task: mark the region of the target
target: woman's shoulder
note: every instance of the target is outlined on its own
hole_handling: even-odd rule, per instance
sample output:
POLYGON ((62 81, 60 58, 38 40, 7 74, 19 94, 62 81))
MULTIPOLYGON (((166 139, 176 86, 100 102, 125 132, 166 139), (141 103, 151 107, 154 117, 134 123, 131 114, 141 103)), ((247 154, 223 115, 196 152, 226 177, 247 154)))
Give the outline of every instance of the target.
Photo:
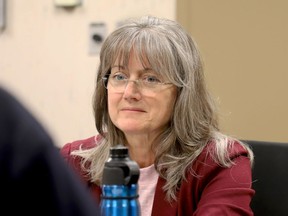
POLYGON ((219 142, 214 141, 210 141, 204 149, 202 153, 202 154, 206 155, 208 153, 213 153, 213 154, 217 152, 217 149, 220 149, 219 146, 226 146, 224 149, 228 150, 226 155, 233 158, 233 157, 241 155, 248 155, 248 150, 249 146, 243 142, 237 139, 229 138, 231 139, 224 140, 219 142))
POLYGON ((226 145, 220 142, 212 141, 208 143, 192 165, 194 172, 199 176, 211 177, 215 176, 218 172, 229 173, 231 168, 233 167, 233 172, 239 171, 239 173, 247 172, 251 170, 251 160, 250 156, 249 147, 244 143, 239 140, 235 139, 226 140, 226 145))
POLYGON ((241 141, 236 139, 229 139, 225 141, 215 142, 217 141, 211 141, 205 146, 203 150, 198 157, 196 161, 201 164, 209 164, 213 166, 218 166, 219 164, 219 160, 222 161, 220 164, 228 161, 232 161, 237 158, 242 157, 248 158, 250 160, 251 155, 251 151, 249 150, 249 146, 241 141))
POLYGON ((75 151, 76 150, 81 150, 79 149, 85 150, 90 149, 94 147, 98 144, 101 139, 101 137, 98 133, 97 135, 91 136, 87 138, 83 139, 76 140, 65 144, 61 147, 60 151, 61 153, 64 157, 71 154, 71 152, 75 151))

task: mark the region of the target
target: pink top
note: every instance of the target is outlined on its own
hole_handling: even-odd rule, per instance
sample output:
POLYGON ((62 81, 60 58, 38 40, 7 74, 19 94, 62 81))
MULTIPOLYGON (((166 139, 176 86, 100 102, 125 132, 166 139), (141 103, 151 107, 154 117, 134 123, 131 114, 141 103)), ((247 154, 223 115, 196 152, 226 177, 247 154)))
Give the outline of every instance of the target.
POLYGON ((159 176, 157 172, 154 167, 154 164, 150 166, 143 168, 140 169, 140 176, 138 181, 139 191, 139 200, 141 211, 141 216, 151 216, 154 197, 156 187, 158 178, 159 176))

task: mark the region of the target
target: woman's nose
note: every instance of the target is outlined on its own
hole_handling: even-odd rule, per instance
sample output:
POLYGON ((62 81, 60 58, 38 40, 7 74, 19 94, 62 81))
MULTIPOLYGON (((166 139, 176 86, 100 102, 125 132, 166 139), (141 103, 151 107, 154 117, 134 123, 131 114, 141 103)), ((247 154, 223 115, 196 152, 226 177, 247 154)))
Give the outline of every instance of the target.
POLYGON ((136 88, 137 90, 141 90, 140 87, 140 85, 139 80, 127 80, 127 82, 125 86, 125 90, 128 88, 136 88))
POLYGON ((139 99, 141 98, 141 94, 140 90, 141 91, 138 84, 137 80, 129 80, 126 85, 125 87, 124 94, 124 98, 134 98, 139 99))

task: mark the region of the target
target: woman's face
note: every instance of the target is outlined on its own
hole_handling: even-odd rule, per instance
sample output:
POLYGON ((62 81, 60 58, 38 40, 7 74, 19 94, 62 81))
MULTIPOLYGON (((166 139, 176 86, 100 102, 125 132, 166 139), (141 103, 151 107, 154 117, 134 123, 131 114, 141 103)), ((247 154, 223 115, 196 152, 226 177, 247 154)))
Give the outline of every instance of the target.
POLYGON ((125 133, 125 135, 157 135, 164 130, 165 127, 169 124, 176 100, 177 92, 177 88, 172 84, 163 85, 159 84, 154 87, 149 87, 133 81, 137 80, 146 81, 149 83, 147 84, 162 82, 166 82, 168 81, 160 77, 150 68, 144 68, 141 62, 134 56, 133 52, 131 52, 127 69, 120 65, 117 64, 112 67, 107 88, 108 90, 108 111, 111 119, 115 126, 125 133), (127 85, 123 84, 121 89, 115 87, 115 82, 113 86, 112 79, 117 82, 124 79, 128 79, 127 85))

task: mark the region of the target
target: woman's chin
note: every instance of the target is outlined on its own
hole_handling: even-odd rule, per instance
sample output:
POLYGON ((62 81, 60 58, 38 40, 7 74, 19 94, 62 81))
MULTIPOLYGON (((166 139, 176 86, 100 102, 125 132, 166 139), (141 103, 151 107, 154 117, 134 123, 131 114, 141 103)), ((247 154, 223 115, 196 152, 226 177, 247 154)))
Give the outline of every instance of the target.
POLYGON ((140 126, 135 124, 136 125, 130 124, 124 124, 126 125, 122 125, 118 127, 118 128, 126 134, 132 133, 135 134, 139 133, 143 133, 144 129, 144 128, 140 126))

